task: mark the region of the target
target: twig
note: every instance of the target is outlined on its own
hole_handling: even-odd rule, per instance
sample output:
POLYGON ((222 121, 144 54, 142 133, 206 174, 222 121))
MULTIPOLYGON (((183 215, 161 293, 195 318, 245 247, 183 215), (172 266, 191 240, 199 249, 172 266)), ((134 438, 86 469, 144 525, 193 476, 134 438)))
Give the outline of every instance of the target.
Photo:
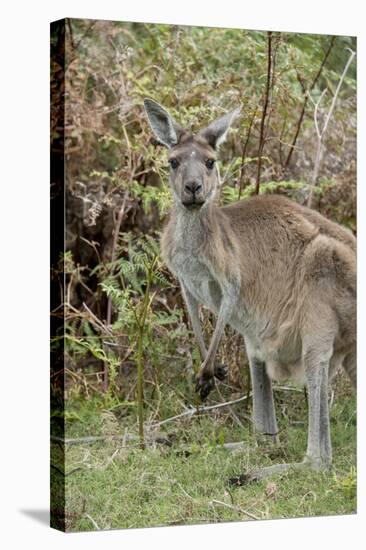
POLYGON ((357 410, 354 410, 351 415, 347 422, 346 423, 346 427, 347 429, 352 419, 356 416, 357 410))
MULTIPOLYGON (((232 417, 239 427, 244 428, 244 426, 243 424, 235 413, 233 409, 230 405, 227 405, 229 410, 229 412, 232 417)), ((218 387, 217 390, 222 402, 224 403, 224 399, 218 387)))
POLYGON ((311 207, 314 188, 316 184, 320 166, 322 150, 323 140, 331 117, 333 112, 338 95, 348 69, 356 54, 350 49, 351 54, 346 64, 334 94, 330 108, 326 116, 322 129, 319 128, 318 119, 318 112, 320 103, 326 92, 326 88, 322 93, 318 101, 315 104, 309 92, 308 95, 315 106, 314 113, 314 122, 317 135, 317 149, 313 172, 310 185, 310 191, 308 199, 308 206, 311 207))
MULTIPOLYGON (((136 444, 126 445, 126 441, 135 441, 139 438, 131 434, 126 434, 121 435, 114 435, 110 434, 98 436, 89 436, 77 438, 64 438, 57 436, 51 436, 51 441, 63 445, 68 445, 91 444, 99 442, 108 441, 122 441, 122 445, 118 448, 135 448, 140 447, 140 444, 136 444)), ((146 441, 148 445, 153 445, 158 443, 169 446, 172 444, 168 439, 158 435, 157 437, 153 436, 147 437, 147 441, 146 441)))
POLYGON ((177 486, 180 488, 184 495, 193 501, 196 502, 196 499, 189 494, 179 482, 177 482, 177 486))
MULTIPOLYGON (((287 158, 285 162, 285 168, 289 165, 300 131, 301 126, 304 118, 309 97, 306 92, 306 88, 299 74, 296 74, 302 88, 303 93, 305 97, 304 98, 303 106, 297 124, 295 133, 287 158)), ((333 36, 317 73, 314 78, 308 90, 310 92, 312 91, 321 75, 326 62, 329 56, 334 44, 336 36, 333 36)))
POLYGON ((267 113, 271 80, 272 60, 272 33, 270 30, 268 33, 268 43, 267 66, 267 78, 264 98, 264 102, 261 120, 260 129, 260 135, 258 152, 257 173, 256 179, 255 194, 259 194, 260 178, 261 173, 262 157, 263 150, 265 142, 265 121, 267 113))
POLYGON ((84 39, 89 33, 90 32, 97 22, 98 21, 91 21, 86 30, 78 41, 74 47, 75 50, 77 50, 84 39))
POLYGON ((89 33, 97 22, 98 21, 92 21, 89 25, 84 33, 76 44, 74 40, 72 28, 71 21, 68 17, 67 22, 70 36, 70 40, 72 48, 73 54, 69 56, 69 60, 67 64, 66 69, 76 58, 76 53, 80 45, 84 39, 89 33))
MULTIPOLYGON (((121 225, 125 211, 126 203, 128 196, 128 192, 126 192, 119 212, 113 234, 113 239, 111 257, 111 263, 115 262, 116 255, 116 251, 119 233, 121 225)), ((112 306, 110 297, 108 301, 107 312, 107 317, 106 322, 108 327, 111 322, 111 308, 112 306)))
POLYGON ((222 446, 226 449, 231 452, 235 451, 239 449, 247 448, 247 443, 243 441, 241 442, 228 442, 223 444, 222 446))
POLYGON ((69 32, 70 38, 70 42, 73 50, 74 48, 75 50, 75 46, 74 41, 72 28, 70 18, 66 18, 66 21, 69 32))
POLYGON ((318 112, 319 106, 323 98, 327 92, 327 91, 326 87, 321 94, 317 102, 315 104, 309 93, 309 96, 314 105, 314 117, 313 115, 315 127, 318 139, 320 140, 322 136, 321 137, 321 133, 319 129, 318 120, 318 112))
POLYGON ((59 473, 64 477, 67 477, 78 471, 79 471, 83 469, 81 467, 77 467, 67 472, 62 471, 62 470, 53 464, 51 462, 50 467, 52 468, 59 473))
POLYGON ((51 436, 51 441, 67 445, 72 445, 93 443, 102 441, 111 440, 121 440, 125 442, 128 440, 136 440, 135 436, 130 436, 126 437, 126 433, 125 435, 113 435, 93 436, 89 436, 77 438, 64 438, 56 436, 51 436))
MULTIPOLYGON (((249 394, 235 400, 230 401, 213 405, 203 407, 199 407, 199 414, 212 410, 232 405, 233 404, 241 402, 247 399, 252 394, 249 394)), ((197 410, 196 408, 192 408, 180 414, 166 419, 157 423, 151 425, 152 429, 158 427, 167 423, 184 417, 188 417, 193 416, 198 414, 197 410)))
MULTIPOLYGON (((120 360, 120 364, 123 365, 125 362, 134 351, 134 345, 133 343, 132 347, 128 348, 127 352, 125 354, 120 360)), ((103 340, 103 344, 108 347, 109 346, 113 347, 117 347, 121 349, 124 347, 126 347, 126 345, 123 346, 120 344, 112 342, 109 342, 105 340, 103 340)))
POLYGON ((90 309, 86 304, 87 303, 83 302, 83 306, 87 311, 90 315, 101 330, 105 332, 110 336, 112 336, 112 333, 109 328, 102 323, 90 309))
POLYGON ((118 447, 118 448, 114 450, 113 454, 109 457, 103 465, 96 468, 97 469, 103 471, 107 469, 113 461, 116 456, 119 452, 122 447, 118 447))
POLYGON ((243 189, 244 179, 245 169, 245 165, 246 153, 250 138, 251 134, 252 127, 256 114, 256 110, 254 110, 251 118, 250 121, 245 142, 242 150, 241 165, 240 169, 239 186, 238 200, 240 200, 243 189))
POLYGON ((331 106, 326 118, 323 129, 322 134, 326 132, 328 125, 330 119, 335 106, 336 101, 341 87, 346 74, 350 65, 354 58, 356 54, 355 52, 349 49, 351 55, 350 56, 347 62, 336 89, 331 106))
MULTIPOLYGON (((74 377, 78 379, 84 385, 85 389, 85 390, 88 394, 88 386, 96 392, 98 393, 99 391, 99 389, 95 386, 90 383, 87 384, 84 377, 78 374, 70 369, 66 367, 65 366, 64 372, 69 374, 69 375, 74 377)), ((93 375, 95 374, 93 373, 92 373, 93 375)))
POLYGON ((92 523, 95 529, 99 531, 100 529, 100 528, 94 519, 87 513, 85 513, 85 517, 92 523))
POLYGON ((276 41, 274 43, 274 48, 272 49, 271 72, 270 90, 268 104, 267 112, 268 112, 266 124, 263 138, 264 144, 271 138, 268 138, 268 134, 270 126, 270 120, 272 115, 273 109, 273 94, 275 86, 276 78, 276 63, 277 53, 281 40, 281 35, 279 34, 276 41))
MULTIPOLYGON (((125 209, 126 203, 128 196, 128 192, 126 192, 119 212, 114 230, 111 258, 111 263, 115 262, 116 251, 119 233, 123 217, 125 213, 125 209)), ((112 310, 112 301, 111 296, 108 297, 107 307, 106 324, 109 328, 111 324, 112 310)), ((105 362, 103 372, 103 388, 105 392, 108 390, 109 381, 108 378, 108 366, 105 362)))
POLYGON ((283 166, 283 162, 282 145, 285 144, 283 139, 284 137, 287 124, 287 112, 284 117, 282 126, 280 136, 278 139, 279 145, 279 155, 280 165, 283 166))
POLYGON ((330 392, 329 405, 329 409, 330 411, 333 405, 335 395, 335 391, 332 389, 330 392))
POLYGON ((231 505, 215 499, 212 499, 214 500, 210 500, 211 504, 215 504, 228 508, 237 512, 239 512, 247 516, 252 519, 256 520, 260 520, 260 518, 249 512, 240 507, 235 505, 231 505))

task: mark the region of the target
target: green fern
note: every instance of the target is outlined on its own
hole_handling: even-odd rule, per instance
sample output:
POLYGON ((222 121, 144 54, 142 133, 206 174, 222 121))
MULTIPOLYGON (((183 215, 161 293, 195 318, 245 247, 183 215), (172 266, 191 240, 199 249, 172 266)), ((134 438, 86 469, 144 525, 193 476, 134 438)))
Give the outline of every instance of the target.
MULTIPOLYGON (((134 179, 131 188, 132 196, 141 200, 142 206, 145 213, 149 214, 152 210, 153 205, 157 206, 160 216, 163 217, 169 209, 171 205, 171 194, 167 185, 163 183, 160 186, 144 185, 134 179)), ((166 174, 164 171, 161 175, 161 181, 166 182, 166 174)))

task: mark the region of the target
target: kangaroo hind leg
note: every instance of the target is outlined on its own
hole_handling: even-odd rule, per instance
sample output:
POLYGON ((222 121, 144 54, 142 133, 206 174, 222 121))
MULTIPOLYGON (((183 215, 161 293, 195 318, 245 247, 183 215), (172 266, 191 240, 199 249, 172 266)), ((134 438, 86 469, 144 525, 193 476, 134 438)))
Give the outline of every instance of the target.
POLYGON ((272 383, 266 371, 265 363, 259 360, 255 357, 251 357, 249 361, 251 374, 253 397, 253 420, 255 428, 257 432, 276 437, 278 430, 273 396, 272 383))

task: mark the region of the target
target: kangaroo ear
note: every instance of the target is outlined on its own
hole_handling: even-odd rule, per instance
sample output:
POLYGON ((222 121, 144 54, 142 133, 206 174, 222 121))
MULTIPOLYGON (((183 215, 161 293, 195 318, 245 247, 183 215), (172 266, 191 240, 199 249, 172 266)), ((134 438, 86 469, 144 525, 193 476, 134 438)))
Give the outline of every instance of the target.
POLYGON ((145 99, 144 104, 145 110, 152 130, 157 140, 162 144, 169 148, 170 148, 177 144, 183 131, 179 124, 177 124, 165 108, 164 108, 158 103, 150 99, 145 99))
POLYGON ((214 149, 217 149, 220 144, 225 141, 227 133, 234 120, 238 115, 242 107, 240 106, 223 116, 217 119, 199 133, 214 149))

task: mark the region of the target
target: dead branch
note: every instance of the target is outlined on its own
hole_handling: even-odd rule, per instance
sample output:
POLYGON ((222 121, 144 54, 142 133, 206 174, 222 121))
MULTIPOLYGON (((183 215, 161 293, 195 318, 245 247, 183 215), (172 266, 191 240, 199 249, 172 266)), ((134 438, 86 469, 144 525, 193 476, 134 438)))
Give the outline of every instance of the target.
POLYGON ((255 194, 259 194, 260 178, 261 173, 262 157, 265 141, 265 120, 266 120, 269 98, 272 75, 272 33, 270 30, 268 33, 268 42, 267 65, 267 76, 265 92, 264 97, 264 103, 262 113, 260 128, 260 135, 258 152, 257 171, 255 191, 255 194))
POLYGON ((245 167, 245 163, 246 153, 250 138, 253 124, 256 114, 256 110, 254 110, 252 115, 250 121, 245 142, 242 150, 241 165, 240 169, 239 186, 238 201, 239 199, 240 201, 244 183, 245 167))
POLYGON ((53 464, 51 462, 50 467, 52 468, 64 477, 67 477, 78 471, 81 471, 82 469, 83 468, 79 467, 74 468, 68 472, 65 472, 53 464))
POLYGON ((241 402, 247 399, 252 394, 249 394, 235 400, 208 406, 196 408, 192 408, 180 414, 166 419, 157 423, 151 425, 152 428, 160 427, 160 426, 172 421, 185 417, 190 417, 196 415, 201 414, 205 412, 224 407, 229 406, 233 404, 241 402))
MULTIPOLYGON (((121 435, 113 435, 89 436, 77 438, 64 438, 56 436, 51 436, 51 441, 63 445, 84 445, 107 441, 120 441, 123 443, 119 447, 119 449, 127 448, 125 449, 140 448, 140 443, 132 444, 125 444, 129 441, 137 441, 138 437, 131 434, 125 434, 121 435)), ((168 446, 172 446, 169 439, 161 435, 156 436, 149 436, 146 441, 147 445, 153 445, 160 444, 168 446)))
POLYGON ((249 512, 238 506, 225 503, 221 501, 214 499, 210 501, 211 506, 216 504, 230 509, 243 514, 250 518, 254 520, 258 520, 262 519, 249 512))
POLYGON ((94 528, 95 529, 99 531, 100 529, 100 528, 94 519, 87 513, 85 513, 85 517, 91 522, 94 528))
POLYGON ((83 302, 83 306, 92 318, 97 326, 104 332, 108 334, 108 336, 113 336, 113 335, 109 328, 102 323, 95 315, 86 304, 87 303, 83 302))
POLYGON ((231 452, 233 452, 240 449, 247 448, 248 446, 246 442, 227 442, 229 443, 224 443, 222 446, 226 449, 231 452))
MULTIPOLYGON (((297 77, 301 86, 304 96, 304 100, 300 116, 297 123, 294 137, 290 146, 289 152, 285 162, 285 169, 289 165, 300 131, 300 130, 305 114, 309 97, 306 91, 306 87, 300 75, 297 72, 297 77)), ((333 36, 328 47, 317 73, 314 78, 309 88, 308 92, 312 91, 321 75, 328 58, 333 47, 335 40, 336 36, 333 36)))
POLYGON ((109 441, 118 440, 116 441, 122 440, 120 441, 136 440, 135 436, 130 436, 126 437, 126 434, 122 435, 111 435, 93 436, 89 436, 77 438, 64 438, 56 436, 51 436, 51 441, 57 443, 67 445, 71 445, 86 444, 111 440, 109 441))
MULTIPOLYGON (((229 410, 230 415, 237 424, 239 427, 244 428, 244 426, 243 424, 238 417, 231 406, 232 405, 227 405, 229 410)), ((222 403, 224 403, 224 399, 218 387, 217 390, 217 391, 221 399, 222 403)), ((250 418, 247 419, 251 420, 250 418)), ((247 416, 246 414, 245 416, 247 416)))
POLYGON ((355 57, 356 53, 350 50, 350 56, 346 64, 335 91, 331 105, 327 114, 322 128, 320 129, 318 121, 318 111, 322 100, 327 90, 325 88, 316 104, 308 92, 308 96, 314 105, 314 121, 317 137, 317 149, 313 172, 310 185, 310 191, 308 199, 308 206, 311 207, 314 187, 316 186, 320 166, 322 153, 323 142, 335 105, 341 87, 349 67, 355 57))
MULTIPOLYGON (((128 192, 126 192, 119 212, 114 230, 111 258, 111 263, 115 262, 117 246, 118 238, 122 221, 125 213, 126 202, 128 197, 128 192)), ((109 329, 111 324, 112 310, 112 300, 110 296, 108 297, 107 308, 106 324, 109 329)), ((105 392, 108 390, 109 381, 108 376, 108 365, 104 362, 103 371, 103 388, 105 392)))
MULTIPOLYGON (((115 262, 116 257, 116 253, 118 238, 122 221, 125 213, 126 203, 128 196, 128 192, 126 192, 119 212, 113 234, 113 240, 111 256, 111 263, 115 262)), ((111 323, 112 309, 112 304, 110 296, 108 300, 106 323, 109 328, 111 323)))

